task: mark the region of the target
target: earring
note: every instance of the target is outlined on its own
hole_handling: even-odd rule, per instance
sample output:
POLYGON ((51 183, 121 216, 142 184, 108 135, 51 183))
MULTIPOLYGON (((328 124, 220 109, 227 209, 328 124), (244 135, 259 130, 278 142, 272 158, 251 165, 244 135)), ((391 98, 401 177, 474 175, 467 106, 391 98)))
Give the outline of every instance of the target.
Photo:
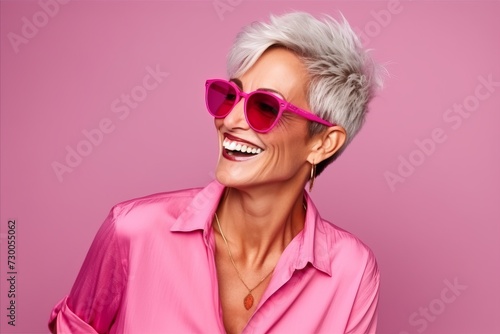
POLYGON ((316 163, 315 165, 313 161, 311 168, 311 170, 309 182, 309 192, 311 192, 313 187, 316 176, 316 163))

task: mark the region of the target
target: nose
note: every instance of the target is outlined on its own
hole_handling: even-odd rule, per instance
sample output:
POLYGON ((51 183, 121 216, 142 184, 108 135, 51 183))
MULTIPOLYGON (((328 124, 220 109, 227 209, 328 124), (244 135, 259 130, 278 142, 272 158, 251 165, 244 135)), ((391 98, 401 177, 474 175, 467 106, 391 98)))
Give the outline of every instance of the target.
POLYGON ((244 110, 245 99, 241 98, 238 102, 224 119, 224 124, 226 128, 231 129, 237 129, 235 128, 244 129, 249 129, 249 126, 247 122, 245 117, 244 110))

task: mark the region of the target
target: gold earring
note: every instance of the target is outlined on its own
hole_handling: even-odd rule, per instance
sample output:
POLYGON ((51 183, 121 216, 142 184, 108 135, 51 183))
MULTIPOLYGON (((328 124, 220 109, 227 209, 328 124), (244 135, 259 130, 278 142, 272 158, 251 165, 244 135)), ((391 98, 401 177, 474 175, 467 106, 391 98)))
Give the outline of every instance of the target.
POLYGON ((311 192, 313 187, 316 176, 316 163, 315 165, 313 161, 311 168, 311 170, 309 182, 309 192, 311 192))

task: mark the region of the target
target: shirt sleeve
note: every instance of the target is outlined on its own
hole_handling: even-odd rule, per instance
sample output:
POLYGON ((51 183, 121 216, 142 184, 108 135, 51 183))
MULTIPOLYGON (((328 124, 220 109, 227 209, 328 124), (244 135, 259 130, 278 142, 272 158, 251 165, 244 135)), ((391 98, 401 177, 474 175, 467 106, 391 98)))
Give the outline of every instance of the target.
POLYGON ((380 279, 380 275, 375 257, 371 251, 369 251, 368 260, 356 296, 346 329, 345 333, 356 334, 362 334, 375 333, 377 325, 379 291, 380 279))
POLYGON ((114 322, 119 311, 122 297, 127 281, 126 258, 122 257, 122 253, 115 226, 114 214, 112 210, 97 233, 84 261, 70 294, 58 303, 52 311, 49 321, 49 328, 52 333, 108 333, 114 322))

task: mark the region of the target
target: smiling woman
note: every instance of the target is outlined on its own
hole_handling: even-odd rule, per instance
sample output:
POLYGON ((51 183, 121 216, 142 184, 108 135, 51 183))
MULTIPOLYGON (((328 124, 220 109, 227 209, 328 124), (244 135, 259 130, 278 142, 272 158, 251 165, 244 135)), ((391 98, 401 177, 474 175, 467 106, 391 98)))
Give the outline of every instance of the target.
POLYGON ((272 18, 270 23, 254 23, 239 34, 228 58, 229 79, 211 79, 206 82, 206 109, 214 118, 220 149, 215 181, 204 188, 157 194, 119 204, 113 208, 97 235, 70 294, 54 308, 48 325, 53 332, 118 333, 267 333, 372 333, 376 331, 379 275, 375 259, 369 248, 353 235, 322 219, 304 188, 308 182, 311 191, 316 176, 343 151, 362 125, 369 101, 380 82, 377 69, 346 22, 339 23, 329 17, 319 20, 306 13, 292 13, 272 18))

